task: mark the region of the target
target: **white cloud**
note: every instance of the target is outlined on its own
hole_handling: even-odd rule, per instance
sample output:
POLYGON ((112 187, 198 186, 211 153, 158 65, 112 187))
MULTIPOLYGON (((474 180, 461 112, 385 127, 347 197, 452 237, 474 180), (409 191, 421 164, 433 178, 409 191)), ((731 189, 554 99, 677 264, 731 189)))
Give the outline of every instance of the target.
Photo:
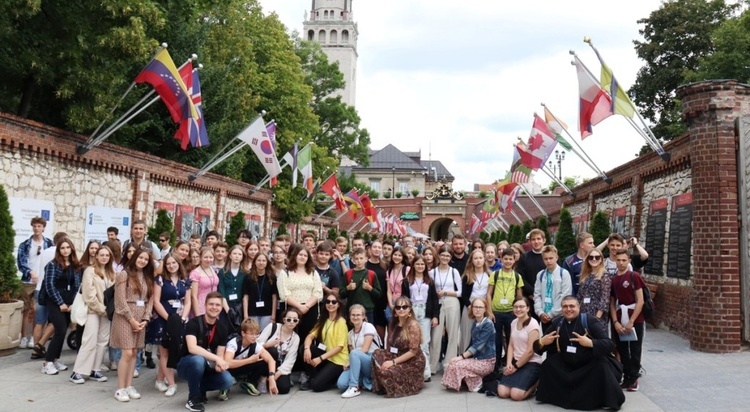
MULTIPOLYGON (((471 189, 474 183, 489 183, 503 175, 509 166, 516 137, 528 138, 534 112, 543 113, 539 102, 544 102, 559 117, 566 121, 577 139, 578 89, 575 71, 570 64, 569 49, 574 49, 595 74, 600 67, 594 53, 580 40, 590 35, 622 85, 628 87, 634 82, 637 71, 643 64, 636 57, 632 41, 640 38, 638 21, 660 6, 660 0, 632 2, 614 12, 609 10, 624 4, 608 1, 582 0, 575 3, 549 0, 517 2, 471 0, 460 2, 444 0, 355 0, 352 12, 359 29, 356 106, 372 138, 372 148, 376 149, 392 143, 403 151, 421 150, 425 159, 431 149, 433 159, 439 159, 456 178, 457 189, 471 189)), ((580 143, 601 169, 609 170, 633 159, 644 142, 623 117, 614 116, 594 127, 594 134, 580 143)), ((304 11, 312 6, 309 0, 259 0, 265 11, 275 11, 289 28, 301 30, 304 11)), ((595 177, 595 173, 571 153, 563 163, 563 174, 567 176, 595 177)), ((537 179, 544 187, 550 180, 540 172, 537 179)))

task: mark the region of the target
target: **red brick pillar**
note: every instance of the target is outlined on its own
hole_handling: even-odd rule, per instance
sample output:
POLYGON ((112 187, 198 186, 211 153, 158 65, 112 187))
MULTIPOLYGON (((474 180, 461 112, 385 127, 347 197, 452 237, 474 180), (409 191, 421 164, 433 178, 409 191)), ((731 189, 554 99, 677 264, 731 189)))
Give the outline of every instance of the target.
POLYGON ((741 350, 741 298, 737 180, 735 121, 741 114, 742 105, 747 105, 750 87, 733 81, 707 81, 683 86, 676 91, 682 101, 684 118, 688 124, 690 137, 690 156, 692 171, 693 215, 693 259, 692 276, 693 288, 689 312, 690 320, 689 340, 693 349, 709 352, 735 352, 741 350))

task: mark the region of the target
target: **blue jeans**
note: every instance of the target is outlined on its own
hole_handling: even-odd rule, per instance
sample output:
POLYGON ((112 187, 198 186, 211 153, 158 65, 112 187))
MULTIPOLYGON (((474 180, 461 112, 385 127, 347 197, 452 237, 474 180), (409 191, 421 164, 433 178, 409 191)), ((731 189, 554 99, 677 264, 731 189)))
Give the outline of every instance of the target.
MULTIPOLYGON (((122 353, 120 348, 109 347, 109 360, 112 362, 119 363, 122 353)), ((143 349, 137 349, 135 370, 137 370, 140 372, 142 363, 141 358, 143 349)))
POLYGON ((34 301, 37 302, 35 306, 36 311, 35 312, 35 325, 45 325, 48 321, 48 313, 47 306, 38 304, 38 297, 39 291, 34 291, 34 301))
POLYGON ((209 368, 206 361, 202 356, 187 354, 180 359, 177 366, 177 374, 188 382, 189 392, 189 399, 204 397, 207 391, 218 390, 228 390, 232 385, 233 379, 229 372, 216 372, 215 369, 209 368))
POLYGON ((364 386, 367 390, 372 390, 371 369, 371 365, 372 353, 365 353, 360 350, 355 350, 350 353, 350 365, 349 369, 342 372, 337 381, 337 387, 343 391, 350 387, 360 387, 364 386))

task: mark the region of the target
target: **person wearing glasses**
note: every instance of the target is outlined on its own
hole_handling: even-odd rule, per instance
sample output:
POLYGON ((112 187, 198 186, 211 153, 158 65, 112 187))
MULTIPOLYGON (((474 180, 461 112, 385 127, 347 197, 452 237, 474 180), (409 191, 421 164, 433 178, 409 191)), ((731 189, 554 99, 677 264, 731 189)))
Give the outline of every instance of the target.
MULTIPOLYGON (((441 382, 446 388, 460 391, 462 383, 465 383, 466 387, 473 392, 479 392, 482 387, 484 377, 494 371, 496 354, 494 316, 485 298, 475 298, 469 306, 467 317, 473 320, 470 344, 466 350, 451 360, 446 369, 441 382)), ((475 249, 471 254, 478 253, 483 257, 482 249, 475 249)))
POLYGON ((519 296, 513 302, 513 311, 516 318, 511 323, 511 332, 508 347, 508 355, 504 371, 498 382, 497 391, 488 391, 487 396, 498 396, 502 398, 509 398, 515 401, 521 401, 526 399, 534 393, 538 382, 542 360, 541 356, 533 351, 533 343, 540 338, 540 326, 537 320, 530 317, 531 303, 527 298, 519 296))
POLYGON ((438 372, 441 352, 442 337, 445 332, 448 339, 444 361, 449 361, 457 356, 460 334, 460 322, 461 304, 459 300, 462 294, 461 277, 457 269, 450 266, 452 256, 450 245, 444 245, 438 250, 439 265, 430 272, 430 277, 434 280, 440 303, 439 319, 437 327, 432 328, 432 332, 430 348, 430 370, 433 375, 438 372))
POLYGON ((224 359, 227 362, 230 374, 239 382, 239 387, 250 396, 259 396, 261 392, 257 389, 262 378, 267 378, 268 391, 274 395, 278 394, 275 378, 276 372, 276 362, 273 356, 263 348, 263 344, 257 341, 261 329, 256 319, 248 318, 243 321, 240 327, 241 335, 229 340, 225 348, 224 359))
POLYGON ((165 231, 160 234, 158 238, 159 242, 159 260, 163 260, 171 251, 172 249, 170 245, 171 236, 170 233, 165 231))
POLYGON ((344 368, 349 362, 349 350, 347 344, 347 325, 343 316, 344 310, 336 294, 328 293, 324 299, 326 314, 322 314, 311 331, 304 340, 304 358, 306 372, 309 377, 309 381, 300 383, 300 390, 312 390, 316 392, 321 392, 326 390, 336 383, 344 368))
POLYGON ((402 296, 395 300, 394 308, 395 314, 389 326, 384 349, 377 349, 372 356, 373 393, 384 394, 386 398, 395 398, 413 395, 418 393, 424 385, 423 376, 426 361, 420 347, 422 341, 420 325, 415 318, 410 299, 402 296))
POLYGON ((364 306, 357 304, 353 304, 349 309, 350 320, 353 326, 352 330, 348 332, 348 344, 350 355, 348 364, 344 366, 344 370, 338 379, 337 385, 340 390, 344 391, 341 398, 352 398, 360 395, 360 388, 364 387, 369 390, 372 389, 371 366, 372 354, 376 348, 382 346, 378 334, 373 324, 366 322, 366 312, 364 306))
MULTIPOLYGON (((257 340, 272 356, 276 362, 276 371, 274 375, 279 394, 288 394, 292 386, 291 379, 291 375, 297 356, 300 340, 300 336, 294 331, 300 320, 299 313, 294 309, 290 308, 283 312, 281 317, 282 323, 272 323, 264 328, 257 340)), ((263 381, 261 379, 259 391, 262 392, 263 381)))
POLYGON ((611 282, 611 278, 606 275, 603 256, 602 252, 593 247, 586 257, 580 269, 580 284, 578 290, 577 296, 581 305, 581 312, 589 314, 590 318, 596 318, 606 330, 608 326, 610 306, 611 282))

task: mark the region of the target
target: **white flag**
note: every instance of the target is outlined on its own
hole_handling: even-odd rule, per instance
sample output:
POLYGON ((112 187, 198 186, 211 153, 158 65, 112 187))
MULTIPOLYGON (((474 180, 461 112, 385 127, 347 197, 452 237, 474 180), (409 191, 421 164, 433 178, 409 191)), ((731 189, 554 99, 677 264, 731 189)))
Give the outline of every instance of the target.
POLYGON ((249 145, 271 178, 280 174, 281 168, 275 153, 274 146, 268 133, 264 120, 259 116, 245 129, 238 134, 237 138, 249 145))

